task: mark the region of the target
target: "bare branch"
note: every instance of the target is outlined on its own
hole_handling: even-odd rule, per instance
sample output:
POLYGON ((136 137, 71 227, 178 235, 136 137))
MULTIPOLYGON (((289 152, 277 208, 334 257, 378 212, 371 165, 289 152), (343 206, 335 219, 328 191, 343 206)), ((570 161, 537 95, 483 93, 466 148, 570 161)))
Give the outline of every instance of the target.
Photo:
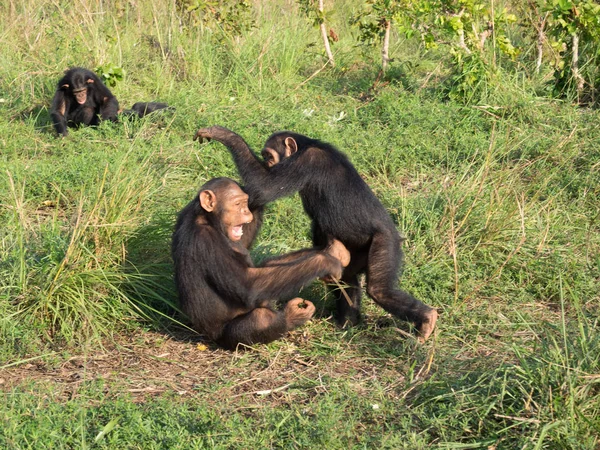
MULTIPOLYGON (((320 25, 321 34, 324 43, 325 49, 328 59, 329 64, 334 67, 335 65, 334 57, 331 50, 324 21, 320 25)), ((319 0, 318 9, 322 14, 324 9, 323 0, 319 0)))
POLYGON ((385 31, 382 50, 382 70, 385 71, 387 67, 389 60, 389 46, 390 36, 391 24, 391 20, 386 19, 385 24, 385 31))

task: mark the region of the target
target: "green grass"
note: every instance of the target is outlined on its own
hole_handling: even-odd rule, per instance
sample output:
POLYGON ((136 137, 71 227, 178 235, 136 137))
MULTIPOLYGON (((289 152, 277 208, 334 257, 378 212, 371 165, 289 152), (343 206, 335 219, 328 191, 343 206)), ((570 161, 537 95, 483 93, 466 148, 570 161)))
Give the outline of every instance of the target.
MULTIPOLYGON (((318 32, 307 24, 289 1, 255 4, 256 26, 240 37, 180 22, 175 2, 11 2, 0 8, 0 186, 0 448, 285 448, 596 449, 600 444, 600 335, 598 330, 600 262, 600 114, 536 96, 541 86, 519 74, 501 72, 486 85, 480 102, 464 105, 447 100, 439 73, 446 75, 441 54, 425 53, 416 41, 394 38, 391 75, 371 89, 377 77, 377 49, 367 54, 354 46, 353 31, 343 22, 354 6, 345 1, 331 20, 341 39, 334 47, 338 64, 308 79, 324 65, 318 32), (176 214, 205 181, 216 176, 238 177, 228 151, 218 143, 198 144, 191 139, 198 126, 224 125, 240 133, 256 149, 276 130, 289 129, 331 142, 346 153, 387 208, 406 239, 402 287, 440 310, 439 333, 423 347, 402 334, 410 329, 364 298, 365 323, 349 330, 336 329, 329 317, 334 304, 318 283, 302 293, 317 304, 318 318, 284 340, 234 356, 213 348, 180 376, 195 380, 183 395, 166 381, 159 394, 137 397, 117 367, 108 379, 84 376, 95 355, 116 339, 150 329, 169 334, 178 320, 170 254, 170 239, 176 214), (52 133, 47 109, 62 70, 74 64, 91 68, 109 64, 125 68, 126 77, 112 90, 124 108, 143 100, 162 100, 178 108, 174 114, 73 131, 63 140, 52 133), (38 379, 41 372, 58 373, 73 357, 84 354, 83 377, 76 383, 38 379), (24 380, 8 384, 20 369, 24 380), (264 396, 255 392, 288 386, 264 396)), ((296 195, 270 205, 253 255, 255 259, 310 246, 309 222, 296 195)), ((184 341, 179 347, 194 354, 202 352, 184 341)), ((110 357, 128 354, 119 346, 110 357)), ((183 352, 174 363, 187 364, 183 352)), ((139 346, 153 350, 143 337, 139 346)))

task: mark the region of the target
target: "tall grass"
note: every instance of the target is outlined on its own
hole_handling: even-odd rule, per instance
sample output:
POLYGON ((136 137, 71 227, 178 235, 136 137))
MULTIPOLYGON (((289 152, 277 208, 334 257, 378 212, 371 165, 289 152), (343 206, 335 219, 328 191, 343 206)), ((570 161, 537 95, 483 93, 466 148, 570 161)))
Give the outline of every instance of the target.
POLYGON ((93 179, 73 198, 62 192, 60 186, 54 185, 48 200, 41 201, 26 197, 27 179, 15 180, 11 172, 6 173, 12 201, 5 206, 12 212, 6 223, 1 252, 8 256, 5 264, 14 270, 8 273, 5 295, 14 299, 18 318, 26 323, 47 325, 44 334, 50 340, 63 339, 67 342, 85 340, 109 333, 116 325, 144 312, 125 294, 124 287, 132 276, 123 269, 127 256, 127 242, 144 222, 143 206, 156 188, 148 175, 148 159, 131 168, 131 154, 126 154, 111 173, 106 165, 99 178, 93 179))

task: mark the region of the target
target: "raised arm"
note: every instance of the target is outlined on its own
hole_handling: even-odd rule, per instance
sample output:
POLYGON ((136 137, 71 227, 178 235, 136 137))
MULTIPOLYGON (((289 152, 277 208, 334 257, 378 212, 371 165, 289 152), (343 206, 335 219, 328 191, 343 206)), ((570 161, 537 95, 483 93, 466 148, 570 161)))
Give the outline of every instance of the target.
POLYGON ((315 174, 309 160, 311 155, 305 153, 296 155, 286 159, 281 163, 269 169, 266 175, 261 178, 257 177, 246 181, 245 187, 253 204, 259 204, 264 205, 283 197, 290 196, 301 190, 308 185, 311 184, 315 174))
POLYGON ((268 175, 268 170, 263 165, 259 158, 250 148, 243 138, 234 132, 226 128, 219 126, 210 126, 212 127, 202 128, 197 131, 193 140, 198 140, 201 142, 204 140, 215 140, 221 143, 227 147, 232 155, 244 184, 256 179, 262 179, 268 175))
POLYGON ((315 153, 310 151, 294 155, 269 169, 249 147, 242 137, 230 130, 220 126, 213 126, 198 130, 194 138, 198 140, 215 140, 220 142, 228 148, 233 158, 244 184, 244 188, 250 197, 249 202, 251 209, 262 206, 279 198, 291 195, 300 190, 314 177, 312 163, 315 153))

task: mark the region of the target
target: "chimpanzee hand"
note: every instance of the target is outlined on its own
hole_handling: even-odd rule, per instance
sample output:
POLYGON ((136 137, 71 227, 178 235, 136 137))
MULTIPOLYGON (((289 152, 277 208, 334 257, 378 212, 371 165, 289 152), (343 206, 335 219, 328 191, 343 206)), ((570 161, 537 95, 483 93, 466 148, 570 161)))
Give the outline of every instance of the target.
POLYGON ((423 314, 424 318, 418 328, 419 335, 418 339, 421 343, 426 341, 430 336, 435 328, 436 322, 438 318, 438 313, 436 309, 432 308, 429 311, 423 314))
POLYGON ((313 303, 307 300, 300 298, 294 298, 287 303, 284 310, 287 326, 289 330, 293 329, 302 325, 312 318, 316 310, 316 309, 313 303))
POLYGON ((342 242, 336 239, 335 238, 326 250, 327 253, 339 260, 343 267, 347 267, 350 262, 351 257, 349 252, 342 242))
POLYGON ((212 138, 212 134, 211 132, 213 127, 208 127, 206 128, 202 128, 197 131, 193 139, 193 140, 197 140, 201 143, 205 142, 209 142, 212 138))
POLYGON ((215 126, 207 127, 202 128, 197 131, 194 137, 194 140, 197 140, 201 143, 205 141, 216 140, 225 144, 228 145, 230 139, 241 139, 241 137, 226 128, 216 125, 215 126))

